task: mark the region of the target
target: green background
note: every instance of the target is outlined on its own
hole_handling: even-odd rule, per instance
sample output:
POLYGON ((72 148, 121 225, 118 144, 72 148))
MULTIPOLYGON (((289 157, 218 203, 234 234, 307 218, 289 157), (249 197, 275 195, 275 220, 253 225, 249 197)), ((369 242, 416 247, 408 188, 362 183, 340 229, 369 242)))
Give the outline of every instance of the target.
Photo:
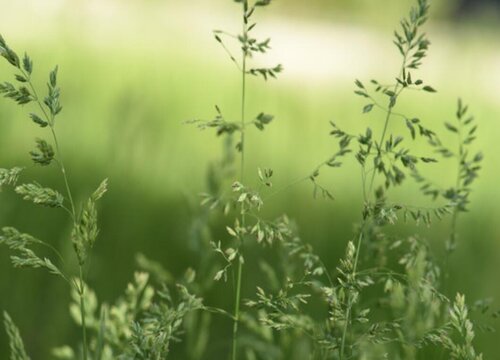
MULTIPOLYGON (((110 191, 101 205, 101 231, 89 271, 89 282, 102 301, 111 301, 120 295, 134 272, 134 255, 139 251, 160 262, 174 274, 179 276, 196 258, 190 245, 190 228, 197 204, 197 194, 204 190, 207 164, 220 156, 221 142, 210 132, 201 132, 182 122, 194 118, 211 118, 217 103, 229 117, 237 117, 240 96, 238 73, 212 37, 211 29, 238 30, 239 11, 229 0, 167 1, 0 1, 0 32, 19 53, 27 49, 35 62, 35 81, 42 87, 52 66, 59 63, 63 110, 57 126, 71 181, 81 201, 105 176, 110 178, 110 191)), ((273 167, 278 188, 304 175, 337 150, 336 143, 329 135, 329 120, 356 133, 368 125, 377 130, 383 120, 380 114, 361 115, 363 101, 352 94, 354 78, 392 81, 400 58, 391 43, 392 30, 410 5, 411 1, 295 1, 281 0, 260 16, 258 32, 273 37, 273 52, 267 59, 255 59, 258 64, 281 62, 286 70, 279 80, 266 83, 253 79, 249 83, 248 114, 273 113, 277 120, 263 133, 251 130, 248 141, 248 174, 256 174, 257 167, 273 167)), ((469 17, 458 17, 455 2, 447 0, 438 3, 427 30, 433 43, 420 76, 439 90, 437 94, 409 94, 401 101, 400 111, 422 118, 430 128, 441 129, 443 121, 453 119, 457 96, 469 103, 480 124, 478 147, 485 153, 484 169, 473 193, 471 212, 461 217, 459 247, 450 264, 450 294, 460 290, 471 301, 494 296, 497 308, 500 303, 498 272, 500 245, 498 171, 500 92, 500 42, 498 20, 489 11, 469 17)), ((359 170, 353 160, 341 169, 325 171, 320 181, 334 193, 334 203, 312 198, 312 186, 305 182, 277 195, 264 211, 272 217, 285 212, 297 221, 303 239, 312 243, 332 270, 351 235, 361 207, 359 170)), ((50 347, 78 341, 78 331, 68 314, 69 294, 65 284, 42 272, 12 270, 5 249, 0 250, 0 308, 8 311, 16 321, 34 359, 48 359, 50 347)), ((28 154, 35 138, 44 134, 28 120, 29 104, 24 112, 8 100, 0 101, 0 167, 29 166, 26 178, 36 177, 42 185, 63 186, 55 170, 30 167, 28 154)), ((67 238, 71 228, 64 213, 36 208, 5 189, 0 195, 0 226, 12 225, 47 241, 70 255, 72 250, 67 238)), ((397 225, 402 234, 419 233, 427 237, 438 254, 442 254, 449 223, 445 220, 429 229, 406 224, 397 225)), ((486 359, 494 359, 497 353, 497 334, 483 334, 477 342, 486 359)), ((429 170, 444 185, 452 186, 454 165, 440 162, 429 170)), ((415 186, 410 185, 395 192, 394 199, 422 203, 415 186)), ((231 306, 231 295, 221 288, 210 300, 221 306, 231 306)), ((1 80, 11 80, 11 69, 4 61, 0 66, 1 80)), ((0 359, 7 358, 6 335, 0 335, 0 359)), ((229 333, 230 324, 222 324, 221 334, 229 333)), ((391 130, 407 133, 397 123, 391 130)), ((253 288, 243 288, 247 297, 253 293, 253 288)))

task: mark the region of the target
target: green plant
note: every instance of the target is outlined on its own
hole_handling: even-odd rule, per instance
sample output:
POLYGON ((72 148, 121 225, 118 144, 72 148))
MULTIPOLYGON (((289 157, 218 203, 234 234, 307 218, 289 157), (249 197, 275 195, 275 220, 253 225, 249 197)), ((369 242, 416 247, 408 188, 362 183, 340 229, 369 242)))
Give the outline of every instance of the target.
MULTIPOLYGON (((220 30, 215 30, 214 35, 217 42, 221 45, 237 68, 241 75, 241 109, 239 122, 227 121, 219 107, 216 106, 217 115, 214 120, 207 121, 201 120, 189 121, 198 125, 199 129, 215 128, 218 135, 227 135, 231 136, 235 133, 240 136, 236 148, 240 155, 240 173, 238 181, 233 182, 232 186, 233 192, 237 194, 237 198, 226 201, 223 205, 226 213, 230 211, 231 206, 237 207, 239 214, 236 219, 234 226, 228 226, 227 231, 235 240, 234 247, 222 248, 221 243, 213 244, 213 249, 225 260, 226 265, 216 273, 214 280, 227 279, 227 271, 236 265, 236 279, 234 299, 232 352, 232 359, 236 359, 238 351, 238 331, 241 320, 240 311, 244 250, 246 239, 250 234, 262 234, 261 230, 249 226, 247 219, 253 210, 260 208, 262 202, 258 194, 244 185, 246 183, 245 170, 246 145, 245 138, 249 126, 254 126, 261 131, 273 121, 274 117, 263 112, 259 113, 253 120, 247 120, 246 108, 247 94, 247 75, 260 76, 265 80, 276 77, 282 70, 281 64, 270 68, 252 68, 248 66, 248 61, 254 54, 267 52, 270 48, 270 39, 259 40, 253 36, 253 31, 256 26, 253 17, 257 9, 270 5, 271 0, 259 0, 252 3, 247 0, 235 0, 242 7, 242 33, 237 35, 220 30), (241 60, 237 60, 225 43, 226 38, 234 39, 239 43, 241 60)), ((214 208, 222 202, 223 198, 209 194, 203 201, 204 204, 209 204, 214 208)), ((266 182, 272 176, 272 172, 266 171, 260 171, 261 182, 266 182)))
MULTIPOLYGON (((467 210, 472 183, 478 176, 483 155, 472 151, 477 128, 465 105, 459 100, 455 123, 445 123, 446 130, 458 136, 458 146, 449 146, 424 120, 398 112, 399 100, 411 90, 432 93, 437 90, 417 78, 417 71, 426 55, 430 43, 422 29, 428 17, 428 0, 418 0, 395 34, 394 42, 401 55, 401 66, 394 83, 355 81, 355 94, 363 99, 363 116, 382 115, 382 126, 369 127, 361 134, 353 134, 332 123, 331 135, 338 143, 338 150, 298 180, 274 190, 274 170, 262 166, 250 175, 245 162, 251 153, 246 144, 252 126, 263 131, 275 118, 262 111, 249 120, 247 105, 247 84, 249 75, 267 80, 278 75, 283 67, 250 67, 252 55, 266 53, 270 48, 270 39, 258 40, 254 35, 256 11, 271 4, 271 0, 235 0, 242 8, 242 32, 236 35, 217 29, 213 34, 241 75, 241 103, 237 120, 233 121, 217 105, 215 119, 189 121, 202 129, 214 129, 223 139, 223 157, 209 166, 207 177, 207 192, 202 195, 202 208, 194 210, 190 246, 196 257, 195 265, 178 278, 158 263, 139 253, 136 259, 139 269, 121 297, 112 303, 102 302, 87 284, 84 276, 97 235, 97 203, 108 189, 106 180, 79 206, 75 203, 54 127, 61 109, 56 67, 49 75, 48 94, 44 100, 39 99, 31 80, 33 64, 27 55, 21 60, 0 36, 0 53, 16 71, 16 83, 0 83, 0 93, 21 105, 35 104, 40 112, 30 114, 31 120, 42 129, 49 130, 52 140, 37 139, 30 159, 38 166, 57 166, 65 186, 62 192, 31 182, 17 185, 24 168, 0 169, 0 186, 11 186, 23 199, 45 207, 61 209, 69 214, 72 224, 71 239, 75 254, 74 260, 64 259, 52 245, 11 227, 3 227, 0 239, 13 253, 11 260, 15 267, 43 268, 65 280, 71 287, 70 314, 82 331, 81 347, 65 345, 53 348, 53 358, 95 360, 163 359, 171 357, 174 344, 185 338, 184 355, 191 360, 210 358, 216 353, 212 322, 215 314, 232 325, 229 355, 231 359, 396 359, 439 358, 478 360, 482 358, 474 346, 475 333, 471 313, 490 311, 487 300, 467 307, 463 294, 450 298, 444 287, 448 259, 457 244, 459 215, 467 210), (361 218, 335 270, 331 270, 308 242, 302 239, 294 222, 286 214, 269 219, 261 211, 273 196, 301 182, 311 181, 314 195, 333 201, 333 192, 319 180, 327 168, 338 170, 347 161, 357 162, 361 170, 361 218), (451 218, 444 262, 435 256, 427 241, 419 236, 395 235, 388 227, 410 221, 430 227, 435 220, 446 220, 451 218), (426 166, 437 166, 438 160, 455 159, 458 166, 456 183, 447 189, 426 176, 426 166), (406 185, 413 178, 424 196, 430 196, 437 204, 413 206, 394 198, 392 188, 406 185), (232 309, 206 305, 222 280, 221 288, 232 279, 232 309), (257 292, 244 293, 244 285, 248 273, 259 273, 257 292), (41 244, 56 255, 54 259, 33 250, 41 244), (426 144, 423 155, 414 151, 413 140, 426 144), (227 39, 236 41, 241 56, 234 56, 227 39), (394 124, 406 126, 405 134, 394 124)), ((29 360, 18 330, 6 312, 3 319, 9 339, 12 360, 29 360)))
MULTIPOLYGON (((22 59, 14 52, 0 35, 0 55, 8 61, 16 71, 15 77, 17 85, 7 82, 0 83, 0 93, 21 105, 33 103, 38 108, 38 112, 29 114, 32 121, 40 127, 48 129, 55 148, 47 141, 43 139, 36 139, 36 149, 30 152, 32 161, 38 166, 48 166, 55 164, 58 168, 64 181, 66 197, 57 191, 34 182, 16 186, 15 190, 23 199, 45 207, 60 208, 68 213, 73 224, 71 237, 78 263, 78 279, 73 279, 63 270, 58 267, 48 258, 39 257, 32 249, 32 245, 46 245, 53 249, 64 267, 64 261, 58 252, 48 244, 29 235, 21 233, 14 228, 2 228, 3 233, 0 242, 5 244, 16 254, 11 257, 13 266, 23 268, 45 268, 51 273, 59 276, 78 292, 80 303, 80 308, 82 327, 82 343, 83 359, 88 360, 88 349, 86 332, 84 270, 90 252, 98 236, 96 203, 104 194, 107 190, 107 180, 103 181, 97 189, 79 209, 75 205, 56 131, 56 121, 62 110, 60 102, 60 90, 57 83, 58 67, 51 71, 47 85, 48 93, 44 98, 40 98, 32 81, 33 63, 30 57, 26 53, 22 59)), ((22 168, 17 167, 9 170, 2 168, 2 185, 7 185, 15 186, 22 168)))
MULTIPOLYGON (((355 94, 369 101, 362 107, 364 115, 380 110, 384 119, 379 135, 369 127, 360 135, 350 134, 332 123, 331 135, 338 140, 339 150, 319 165, 308 175, 265 196, 261 194, 262 188, 271 188, 272 169, 258 170, 261 189, 253 189, 243 177, 233 183, 234 198, 228 197, 218 186, 217 191, 204 195, 202 203, 213 209, 221 207, 226 215, 239 205, 239 214, 233 226, 226 227, 230 237, 236 238, 236 245, 223 246, 220 241, 212 246, 227 264, 215 274, 215 280, 226 279, 236 260, 236 291, 232 358, 237 358, 238 321, 260 336, 266 345, 249 345, 245 353, 247 358, 285 358, 293 355, 293 343, 306 334, 311 344, 310 359, 372 358, 376 356, 411 359, 423 354, 439 353, 454 359, 480 359, 472 345, 473 331, 462 296, 454 303, 441 290, 441 267, 432 255, 426 241, 418 237, 389 237, 383 230, 401 219, 431 226, 433 218, 441 220, 451 213, 451 235, 447 244, 448 254, 455 248, 457 216, 466 210, 470 192, 470 184, 477 178, 482 154, 471 155, 468 148, 475 138, 476 127, 472 117, 466 116, 467 108, 460 100, 457 112, 458 126, 445 123, 448 130, 458 135, 459 145, 457 153, 448 149, 435 131, 431 130, 421 119, 396 112, 399 98, 410 90, 436 93, 435 89, 415 76, 431 44, 422 29, 428 17, 429 6, 427 0, 418 0, 395 34, 394 44, 403 58, 394 85, 371 79, 371 87, 356 79, 355 94), (361 224, 357 227, 355 240, 348 242, 346 254, 332 275, 310 246, 300 239, 292 222, 285 215, 271 222, 258 215, 265 200, 297 183, 308 180, 313 183, 314 193, 333 200, 332 192, 319 183, 320 173, 327 167, 338 169, 352 154, 361 167, 363 203, 361 224), (271 246, 281 253, 281 264, 263 266, 272 290, 267 292, 264 285, 258 287, 256 298, 246 301, 247 308, 241 317, 239 307, 243 245, 248 248, 252 239, 257 243, 271 246), (439 161, 432 156, 458 159, 457 184, 448 190, 437 188, 421 171, 439 161), (412 177, 419 185, 423 195, 442 200, 437 206, 415 206, 389 200, 391 188, 403 185, 412 177), (413 141, 425 141, 428 145, 427 154, 416 154, 403 134, 391 133, 392 122, 404 123, 413 141), (310 301, 322 301, 327 307, 327 316, 320 321, 306 310, 310 301), (273 335, 265 334, 265 327, 281 333, 277 352, 272 356, 277 339, 273 335), (379 302, 381 309, 373 309, 373 302, 379 302), (463 336, 461 340, 455 337, 454 330, 463 336), (266 352, 258 352, 262 346, 266 352)), ((235 148, 242 153, 240 162, 243 170, 245 155, 244 139, 246 126, 244 112, 240 123, 227 121, 217 106, 217 118, 212 121, 194 121, 202 128, 216 128, 218 135, 226 135, 230 144, 233 134, 240 134, 241 139, 235 148)), ((241 66, 225 46, 231 59, 243 73, 243 111, 245 102, 245 63, 241 66)), ((257 116, 257 128, 262 129, 269 121, 261 122, 257 116)), ((219 34, 232 35, 217 31, 215 39, 224 45, 219 34)), ((239 39, 246 39, 245 33, 239 39)))
MULTIPOLYGON (((45 139, 36 139, 36 150, 29 152, 35 165, 47 167, 55 165, 60 172, 64 182, 66 197, 58 191, 35 182, 17 185, 24 168, 0 169, 0 186, 10 186, 25 200, 44 207, 61 209, 67 212, 72 222, 72 231, 68 238, 73 244, 75 259, 66 259, 50 244, 10 227, 2 227, 0 238, 0 244, 7 246, 12 253, 11 258, 12 265, 17 268, 42 268, 66 281, 70 287, 73 299, 70 309, 73 317, 82 330, 81 350, 76 351, 68 346, 54 348, 53 356, 62 359, 152 359, 164 359, 170 351, 170 343, 177 340, 184 317, 190 312, 204 308, 200 299, 190 294, 184 286, 178 285, 177 297, 173 297, 165 282, 171 279, 160 278, 160 291, 148 284, 149 275, 145 273, 136 273, 134 282, 128 286, 124 296, 113 305, 99 304, 96 295, 85 283, 85 275, 88 270, 91 251, 99 233, 97 219, 97 203, 107 191, 108 183, 107 179, 102 182, 86 201, 79 206, 74 201, 56 132, 56 120, 62 109, 60 102, 60 91, 57 84, 58 67, 50 73, 47 96, 41 100, 32 81, 33 62, 26 54, 21 61, 18 56, 0 36, 0 55, 7 60, 15 70, 16 85, 6 82, 0 84, 0 93, 21 105, 33 103, 40 111, 29 115, 32 121, 41 128, 49 130, 55 148, 45 139), (55 260, 34 250, 40 246, 48 248, 56 256, 55 260), (70 266, 76 261, 76 269, 70 266)), ((4 313, 5 325, 10 340, 11 360, 28 360, 26 352, 18 330, 7 313, 4 313)), ((141 265, 154 272, 158 266, 142 257, 141 265)))

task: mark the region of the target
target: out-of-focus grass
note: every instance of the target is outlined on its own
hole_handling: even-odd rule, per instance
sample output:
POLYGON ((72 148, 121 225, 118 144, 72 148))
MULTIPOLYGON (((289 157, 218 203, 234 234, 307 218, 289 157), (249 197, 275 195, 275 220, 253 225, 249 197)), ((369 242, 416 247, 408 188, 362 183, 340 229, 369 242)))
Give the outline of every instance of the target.
MULTIPOLYGON (((64 110, 59 123, 60 136, 75 187, 89 190, 104 176, 110 176, 111 191, 103 206, 103 228, 89 276, 92 283, 106 301, 120 293, 131 273, 134 252, 141 251, 154 256, 179 274, 191 261, 187 245, 189 211, 186 202, 202 190, 207 162, 218 157, 221 143, 211 135, 183 124, 184 120, 214 114, 213 105, 217 103, 229 117, 236 116, 239 102, 238 78, 224 54, 211 39, 210 29, 235 23, 229 16, 232 8, 207 13, 207 3, 200 1, 200 7, 146 4, 87 6, 82 1, 67 7, 42 10, 39 23, 32 23, 37 11, 33 3, 22 1, 27 8, 20 12, 20 5, 1 3, 11 10, 0 14, 3 34, 16 49, 27 49, 36 61, 36 81, 41 85, 52 64, 59 63, 64 110)), ((369 124, 375 129, 380 126, 381 114, 361 115, 363 101, 352 94, 352 78, 390 80, 397 65, 397 53, 391 49, 391 32, 360 23, 342 21, 340 26, 329 21, 289 20, 279 14, 268 19, 279 59, 288 69, 281 80, 256 89, 250 82, 249 112, 265 111, 276 115, 276 120, 262 136, 249 136, 250 168, 271 167, 276 171, 276 187, 305 175, 337 149, 329 135, 329 119, 356 132, 369 124), (308 41, 324 46, 306 52, 308 41), (293 37, 310 28, 298 42, 293 37)), ((463 216, 461 245, 453 261, 450 288, 464 290, 471 300, 487 296, 500 297, 495 268, 500 258, 500 231, 495 221, 500 215, 495 156, 498 151, 500 107, 497 102, 499 71, 495 66, 500 58, 497 40, 487 32, 434 23, 430 29, 433 47, 422 77, 441 91, 437 95, 408 94, 401 104, 401 111, 421 118, 432 128, 441 129, 443 120, 453 118, 457 96, 462 95, 478 118, 480 125, 478 146, 486 155, 483 174, 477 184, 470 215, 463 216)), ((312 200, 310 187, 306 182, 276 197, 268 213, 285 211, 299 220, 302 236, 327 255, 326 262, 333 267, 349 237, 352 222, 357 220, 360 206, 358 169, 353 161, 339 172, 326 170, 321 182, 329 186, 338 199, 332 203, 312 200)), ((68 290, 43 274, 10 270, 6 253, 0 253, 0 305, 14 314, 36 359, 46 358, 47 344, 57 345, 72 340, 73 327, 66 314, 68 290)), ((2 100, 0 107, 0 167, 27 163, 33 140, 40 132, 10 103, 2 100)), ((69 251, 71 246, 56 226, 43 226, 49 220, 28 204, 23 204, 7 191, 1 194, 0 225, 16 225, 24 231, 37 230, 36 234, 69 251)), ((429 165, 429 172, 445 185, 452 182, 453 164, 429 165)), ((429 236, 437 251, 442 251, 445 222, 430 230, 420 228, 415 231, 429 236)), ((486 336, 481 344, 485 347, 485 355, 496 353, 493 336, 486 336)), ((409 187, 399 191, 410 202, 417 197, 415 188, 409 187)), ((48 184, 57 182, 42 170, 30 169, 48 184)), ((55 214, 51 221, 64 227, 64 214, 55 214)), ((6 348, 3 337, 0 341, 0 357, 5 357, 6 348)), ((2 80, 8 76, 8 68, 3 63, 0 67, 2 80)), ((404 125, 394 123, 392 129, 407 134, 404 125)), ((396 24, 398 18, 386 15, 388 24, 396 24)), ((416 229, 403 225, 401 230, 409 234, 416 229)))

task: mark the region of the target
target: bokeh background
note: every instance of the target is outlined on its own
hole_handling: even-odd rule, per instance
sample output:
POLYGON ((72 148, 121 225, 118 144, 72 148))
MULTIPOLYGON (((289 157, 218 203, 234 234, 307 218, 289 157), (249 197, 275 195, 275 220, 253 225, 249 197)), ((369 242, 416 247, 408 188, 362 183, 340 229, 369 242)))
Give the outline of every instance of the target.
MULTIPOLYGON (((81 199, 105 177, 110 177, 110 191, 101 206, 102 229, 89 272, 89 281, 102 301, 111 301, 120 295, 134 272, 134 255, 139 251, 159 261, 175 275, 180 275, 194 260, 189 237, 198 194, 204 190, 208 163, 218 158, 222 148, 220 139, 182 123, 185 119, 213 117, 215 103, 231 116, 237 116, 239 96, 239 75, 211 35, 212 29, 238 30, 239 8, 229 0, 0 0, 0 32, 19 53, 26 49, 35 61, 35 79, 41 87, 53 65, 59 64, 64 109, 58 125, 71 183, 81 199)), ((411 4, 410 0, 279 0, 259 17, 259 33, 272 36, 272 53, 256 62, 264 64, 282 63, 286 70, 277 82, 249 81, 249 114, 264 110, 277 116, 275 121, 264 134, 254 132, 248 137, 249 171, 259 166, 274 168, 277 187, 303 176, 336 150, 336 142, 328 135, 330 120, 355 132, 367 126, 380 127, 381 117, 360 115, 363 102, 352 94, 354 78, 392 80, 400 60, 392 42, 392 31, 411 4)), ((423 119, 429 127, 440 129, 443 121, 453 118, 458 96, 469 103, 480 124, 478 146, 485 154, 484 168, 475 188, 469 213, 461 217, 459 247, 451 262, 450 294, 459 289, 471 300, 494 297, 494 306, 500 307, 499 265, 500 261, 500 193, 498 186, 500 122, 500 1, 460 0, 435 0, 428 32, 433 43, 420 76, 440 91, 434 95, 416 93, 406 97, 400 109, 423 119)), ((77 342, 78 330, 68 315, 69 294, 66 285, 43 272, 11 270, 6 250, 0 249, 0 309, 8 310, 19 325, 33 359, 48 359, 51 346, 77 342)), ((327 265, 333 268, 351 235, 353 223, 358 221, 361 201, 358 171, 354 162, 339 170, 325 172, 321 183, 329 187, 337 199, 333 202, 312 199, 310 184, 302 183, 277 196, 265 211, 271 214, 287 213, 298 222, 302 236, 322 254, 327 265)), ((0 226, 11 225, 44 239, 70 254, 72 249, 67 239, 70 228, 65 215, 37 208, 19 200, 9 189, 0 193, 0 226)), ((33 138, 41 134, 18 107, 6 100, 0 101, 0 167, 28 164, 33 138)), ((448 224, 446 220, 430 229, 400 224, 401 233, 417 232, 427 236, 438 254, 442 253, 448 224)), ((485 334, 477 341, 487 360, 498 358, 498 334, 485 334)), ((28 172, 43 184, 62 185, 54 170, 30 168, 28 172)), ((454 164, 439 163, 431 171, 444 185, 453 183, 454 164)), ((421 201, 411 185, 396 194, 409 201, 421 201)), ((6 335, 0 331, 0 359, 7 358, 6 335)), ((0 64, 1 80, 12 79, 11 69, 4 63, 0 64)), ((230 306, 230 296, 220 292, 220 304, 230 306)), ((220 329, 222 336, 229 331, 229 325, 220 329)))

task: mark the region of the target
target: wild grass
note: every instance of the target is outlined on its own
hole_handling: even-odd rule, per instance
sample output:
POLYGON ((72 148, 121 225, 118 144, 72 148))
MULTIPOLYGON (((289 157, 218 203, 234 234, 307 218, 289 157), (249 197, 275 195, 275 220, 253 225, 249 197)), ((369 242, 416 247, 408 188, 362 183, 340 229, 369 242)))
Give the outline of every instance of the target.
MULTIPOLYGON (((456 135, 456 144, 446 144, 437 131, 416 116, 403 114, 397 109, 400 99, 416 91, 435 93, 435 89, 419 78, 418 70, 431 44, 422 29, 428 17, 429 6, 426 0, 418 0, 395 34, 394 42, 401 55, 401 66, 395 74, 395 81, 355 81, 355 92, 363 101, 362 114, 382 121, 381 133, 375 132, 369 127, 361 134, 354 134, 331 123, 331 134, 339 148, 298 180, 274 188, 274 171, 264 166, 249 172, 246 160, 253 155, 247 141, 253 130, 262 131, 274 124, 274 117, 262 111, 251 117, 247 112, 247 77, 275 78, 283 70, 281 66, 252 67, 253 55, 267 53, 271 40, 254 37, 258 13, 270 5, 271 0, 239 1, 242 31, 238 35, 216 29, 214 37, 228 55, 241 80, 240 118, 233 120, 217 105, 214 119, 189 121, 202 129, 214 129, 224 144, 222 158, 210 166, 207 192, 202 195, 203 208, 193 222, 192 231, 197 234, 198 262, 180 278, 174 278, 158 263, 140 255, 136 264, 145 272, 137 273, 122 297, 112 304, 102 303, 86 283, 86 273, 91 267, 91 252, 98 235, 97 204, 107 190, 107 179, 81 205, 75 202, 67 169, 63 161, 56 128, 62 110, 56 68, 49 75, 47 97, 40 99, 31 78, 33 63, 27 54, 22 59, 0 37, 0 53, 15 71, 15 83, 5 82, 0 85, 0 92, 20 105, 36 106, 29 117, 36 125, 48 131, 49 140, 37 139, 30 157, 35 166, 55 167, 62 177, 64 188, 59 191, 33 181, 22 183, 23 166, 0 170, 0 185, 10 187, 25 200, 44 207, 60 209, 67 213, 72 230, 66 237, 74 246, 74 259, 65 259, 48 243, 10 227, 4 227, 0 242, 12 252, 13 267, 42 268, 68 282, 72 295, 71 314, 82 331, 80 344, 54 348, 53 357, 64 359, 163 359, 171 356, 171 348, 185 339, 184 356, 190 359, 210 358, 218 336, 211 332, 212 321, 222 321, 231 327, 231 341, 221 343, 230 359, 364 359, 377 358, 414 359, 421 358, 482 359, 474 345, 475 333, 470 311, 478 309, 487 314, 489 310, 487 302, 468 307, 461 293, 451 296, 443 288, 448 277, 447 262, 458 244, 457 222, 468 207, 472 184, 479 174, 483 155, 473 150, 477 127, 466 105, 459 100, 454 122, 445 123, 446 131, 456 135), (333 201, 337 195, 321 177, 329 168, 339 174, 346 161, 357 161, 360 169, 363 203, 359 205, 360 220, 336 269, 329 269, 322 260, 330 254, 316 254, 308 242, 300 238, 298 228, 285 214, 269 220, 260 211, 278 194, 301 182, 310 182, 314 196, 333 201), (387 230, 393 225, 410 221, 431 227, 436 220, 451 222, 445 259, 435 258, 426 239, 416 236, 398 236, 387 230), (402 203, 392 196, 392 190, 411 180, 417 183, 423 197, 431 197, 436 203, 425 207, 402 203), (450 160, 457 164, 456 182, 443 189, 426 176, 426 168, 450 160), (211 303, 209 293, 221 285, 232 289, 231 308, 211 303), (246 291, 246 273, 260 272, 262 280, 252 292, 246 291), (41 244, 54 253, 52 257, 41 255, 33 249, 41 244), (393 131, 393 123, 403 123, 407 129, 404 134, 393 131), (214 222, 222 223, 225 235, 213 228, 214 222), (415 153, 413 141, 426 144, 415 153), (237 56, 228 41, 236 42, 237 56)), ((4 314, 5 324, 10 341, 11 360, 29 359, 19 332, 9 315, 4 314)))
MULTIPOLYGON (((418 70, 426 56, 430 43, 423 29, 428 17, 429 6, 426 0, 421 0, 400 23, 400 28, 395 33, 394 43, 401 56, 401 65, 393 82, 370 80, 370 87, 357 79, 355 94, 366 100, 361 111, 367 116, 375 113, 382 116, 382 130, 378 135, 369 127, 360 135, 350 133, 332 123, 331 135, 338 140, 338 150, 304 177, 265 195, 265 187, 272 187, 273 170, 258 169, 259 186, 255 188, 242 176, 232 184, 235 198, 222 193, 204 195, 203 203, 213 209, 221 208, 230 217, 232 209, 239 209, 240 216, 226 229, 230 236, 237 239, 236 245, 232 241, 225 247, 219 242, 212 247, 224 258, 226 265, 214 275, 216 280, 227 279, 227 273, 235 266, 236 285, 232 359, 245 355, 249 358, 267 357, 250 345, 244 349, 238 349, 240 306, 243 244, 254 243, 282 247, 286 258, 301 262, 299 274, 285 271, 279 265, 267 266, 265 270, 275 283, 283 283, 277 291, 266 291, 264 284, 259 284, 255 298, 247 301, 246 322, 253 325, 258 322, 287 338, 306 335, 310 338, 310 358, 326 359, 369 358, 376 356, 411 359, 428 353, 460 359, 481 359, 472 345, 473 332, 462 294, 452 300, 439 290, 442 286, 441 265, 446 269, 447 259, 455 247, 458 215, 466 211, 472 184, 481 168, 482 154, 470 151, 477 128, 465 105, 459 100, 455 124, 445 123, 446 129, 457 135, 457 145, 449 148, 440 140, 440 136, 420 119, 397 111, 399 98, 413 91, 436 93, 435 89, 418 78, 418 70), (296 230, 286 216, 270 221, 262 218, 258 212, 273 195, 298 183, 308 181, 312 182, 314 195, 333 200, 335 195, 320 181, 320 174, 330 167, 336 170, 352 155, 361 167, 363 201, 360 220, 352 241, 348 243, 345 257, 334 272, 330 271, 308 245, 299 239, 296 230), (402 220, 430 226, 433 220, 441 220, 451 214, 450 236, 446 243, 447 258, 441 264, 433 258, 425 240, 416 237, 402 238, 386 235, 383 229, 402 220), (390 190, 405 184, 409 178, 416 181, 423 195, 442 201, 428 207, 409 205, 390 199, 390 190), (441 160, 454 159, 457 163, 456 183, 445 189, 436 187, 434 182, 422 176, 420 169, 437 164, 441 160), (325 303, 328 310, 321 321, 307 311, 307 304, 313 300, 325 303), (457 310, 470 331, 465 344, 457 341, 454 332, 467 333, 456 324, 457 310), (427 142, 427 152, 419 155, 412 150, 414 141, 427 142), (405 124, 408 132, 404 134, 393 133, 390 126, 395 122, 405 124)), ((200 128, 215 128, 219 136, 226 135, 228 145, 236 133, 241 137, 235 148, 240 154, 240 174, 244 173, 245 155, 244 140, 248 125, 245 121, 245 74, 242 76, 242 120, 239 124, 225 119, 218 107, 216 120, 197 122, 200 128)), ((216 37, 241 72, 246 71, 247 21, 244 15, 244 28, 241 36, 216 31, 216 37), (220 37, 220 33, 239 40, 244 56, 240 65, 220 37)), ((254 13, 246 1, 242 1, 244 12, 254 13)), ((294 351, 280 346, 281 357, 294 351)), ((258 116, 256 125, 261 131, 268 122, 261 123, 258 116)), ((272 341, 266 353, 272 353, 272 341)))

